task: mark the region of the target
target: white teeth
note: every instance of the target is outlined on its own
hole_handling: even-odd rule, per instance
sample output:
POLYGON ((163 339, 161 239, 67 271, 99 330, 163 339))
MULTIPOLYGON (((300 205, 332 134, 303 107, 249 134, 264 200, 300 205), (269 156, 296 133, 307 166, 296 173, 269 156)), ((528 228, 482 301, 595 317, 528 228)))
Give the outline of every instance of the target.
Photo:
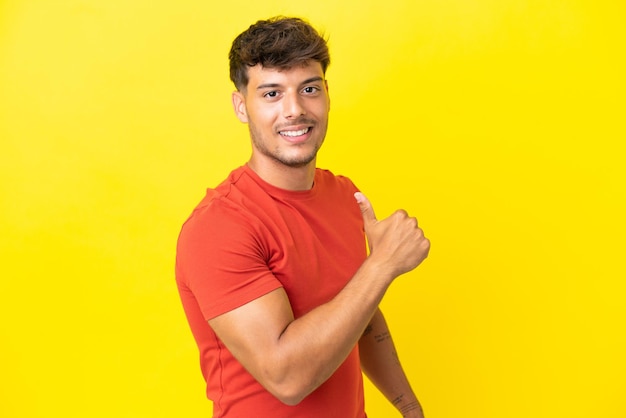
POLYGON ((306 134, 310 129, 311 128, 306 128, 301 130, 295 131, 281 131, 280 134, 285 136, 292 137, 300 136, 306 134))

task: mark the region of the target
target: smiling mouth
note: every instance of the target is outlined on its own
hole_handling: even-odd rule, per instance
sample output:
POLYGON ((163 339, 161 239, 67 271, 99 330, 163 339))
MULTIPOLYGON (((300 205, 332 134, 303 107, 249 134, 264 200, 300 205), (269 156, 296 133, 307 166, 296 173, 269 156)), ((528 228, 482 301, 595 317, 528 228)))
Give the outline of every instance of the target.
POLYGON ((304 135, 310 131, 312 129, 309 127, 300 130, 280 131, 279 134, 283 136, 290 137, 296 137, 304 135))

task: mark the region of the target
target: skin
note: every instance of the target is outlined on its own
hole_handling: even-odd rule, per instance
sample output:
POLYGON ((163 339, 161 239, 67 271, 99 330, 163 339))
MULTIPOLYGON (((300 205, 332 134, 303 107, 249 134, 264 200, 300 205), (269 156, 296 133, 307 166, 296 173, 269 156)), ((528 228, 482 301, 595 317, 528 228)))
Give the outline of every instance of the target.
MULTIPOLYGON (((249 303, 210 320, 209 324, 235 357, 265 388, 284 403, 294 406, 329 378, 357 343, 362 352, 361 361, 364 372, 405 417, 423 417, 420 406, 399 362, 387 325, 378 306, 390 284, 399 276, 417 267, 428 255, 430 244, 415 220, 401 209, 382 221, 377 219, 370 203, 364 195, 357 193, 355 197, 362 211, 370 255, 344 288, 329 302, 295 320, 287 295, 281 287, 249 303)), ((248 164, 263 179, 274 186, 290 190, 306 190, 312 188, 317 153, 325 138, 330 103, 327 86, 321 66, 317 61, 285 70, 257 67, 249 68, 249 82, 246 89, 233 93, 232 100, 236 115, 243 122, 249 124, 252 143, 252 155, 248 164), (295 137, 284 132, 297 133, 295 137)))
POLYGON ((400 363, 388 326, 380 309, 371 320, 359 342, 359 349, 362 370, 387 399, 406 417, 412 417, 423 418, 423 413, 420 403, 412 390, 400 363))
POLYGON ((258 65, 248 70, 249 80, 246 90, 233 93, 232 99, 235 112, 240 121, 248 124, 252 142, 252 155, 248 164, 261 178, 278 187, 289 190, 307 190, 312 187, 315 170, 316 155, 324 140, 327 128, 330 103, 327 84, 321 66, 317 61, 303 66, 297 66, 288 70, 267 69, 258 65), (304 129, 309 129, 305 134, 288 138, 287 133, 300 131, 304 129))

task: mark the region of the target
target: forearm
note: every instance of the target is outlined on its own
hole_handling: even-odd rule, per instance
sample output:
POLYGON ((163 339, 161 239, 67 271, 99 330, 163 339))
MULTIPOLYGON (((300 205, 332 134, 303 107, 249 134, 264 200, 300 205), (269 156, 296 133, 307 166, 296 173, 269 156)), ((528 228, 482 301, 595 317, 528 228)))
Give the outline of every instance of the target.
POLYGON ((382 272, 376 262, 368 259, 341 292, 329 302, 318 307, 301 317, 289 323, 277 342, 274 363, 282 365, 277 380, 283 382, 286 387, 299 388, 300 396, 304 397, 328 379, 347 357, 359 341, 366 327, 370 322, 392 279, 388 274, 389 279, 381 279, 381 275, 387 274, 382 272))
POLYGON ((377 310, 359 342, 361 364, 364 372, 372 382, 383 394, 400 412, 405 417, 424 418, 421 406, 403 370, 388 327, 381 311, 377 310))

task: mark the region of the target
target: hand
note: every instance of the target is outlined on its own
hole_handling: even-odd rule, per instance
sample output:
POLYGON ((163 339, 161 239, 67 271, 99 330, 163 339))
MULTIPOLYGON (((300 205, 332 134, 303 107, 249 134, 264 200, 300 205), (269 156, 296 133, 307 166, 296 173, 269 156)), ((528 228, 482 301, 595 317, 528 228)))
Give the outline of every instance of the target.
POLYGON ((370 257, 379 261, 388 269, 393 278, 410 271, 417 267, 428 255, 430 247, 430 243, 418 226, 416 218, 409 217, 405 210, 398 210, 387 218, 380 221, 376 218, 374 211, 370 202, 361 192, 356 192, 355 197, 360 207, 363 217, 365 231, 370 250, 370 257))

